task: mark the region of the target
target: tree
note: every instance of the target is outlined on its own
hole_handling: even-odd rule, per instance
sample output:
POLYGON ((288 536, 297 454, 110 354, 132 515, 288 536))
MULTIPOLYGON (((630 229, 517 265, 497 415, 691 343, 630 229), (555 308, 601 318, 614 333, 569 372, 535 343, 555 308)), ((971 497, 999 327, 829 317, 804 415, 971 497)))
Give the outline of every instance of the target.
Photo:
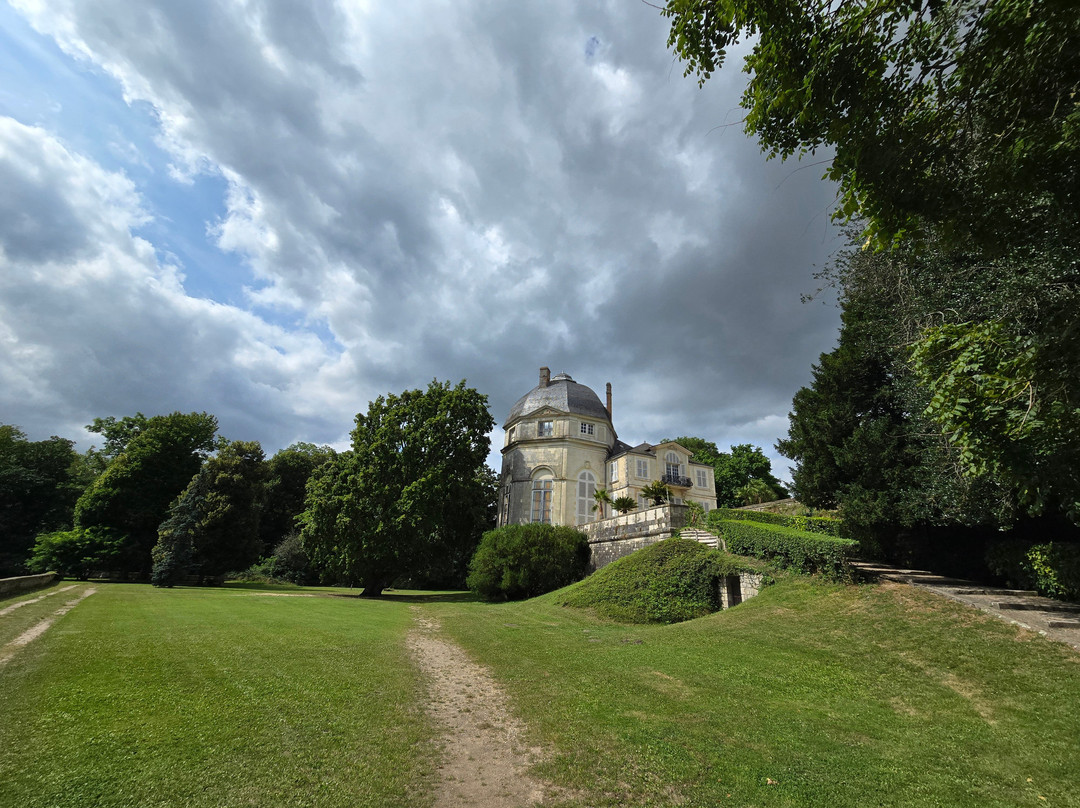
POLYGON ((341 454, 319 467, 308 482, 306 508, 301 517, 301 539, 314 565, 347 580, 360 581, 366 596, 378 596, 400 576, 429 568, 440 556, 474 548, 489 516, 493 500, 484 469, 489 447, 488 433, 494 424, 485 397, 462 382, 455 386, 433 380, 426 391, 414 390, 375 399, 365 414, 358 414, 352 436, 352 451, 341 454))
POLYGON ((28 569, 37 572, 55 571, 65 576, 73 576, 83 580, 87 579, 92 572, 108 568, 122 548, 123 538, 107 528, 76 529, 39 534, 36 538, 32 555, 27 564, 28 569))
MULTIPOLYGON (((902 247, 883 253, 852 248, 837 258, 826 274, 840 288, 843 311, 839 345, 814 366, 812 384, 795 393, 788 437, 777 444, 778 450, 795 460, 794 483, 797 499, 814 507, 841 507, 847 527, 869 546, 876 543, 899 560, 916 563, 914 556, 896 549, 897 541, 959 544, 962 535, 996 535, 1019 524, 1025 512, 1036 513, 1021 498, 1022 471, 1039 468, 1046 491, 1065 503, 1075 442, 1068 429, 1037 427, 1028 437, 1013 442, 1002 424, 1021 426, 1032 398, 1016 399, 1012 376, 1031 374, 1030 356, 1007 336, 1022 329, 1031 334, 1064 309, 1075 309, 1076 292, 1062 282, 1046 282, 1057 272, 1045 264, 1026 263, 1007 269, 1008 256, 993 260, 991 272, 984 257, 946 249, 932 240, 924 249, 902 247), (973 424, 974 451, 965 455, 965 437, 942 425, 942 414, 961 410, 979 421, 973 424), (975 463, 976 457, 1001 450, 998 463, 975 463), (962 403, 945 392, 950 386, 964 393, 962 403), (989 318, 998 324, 986 332, 977 324, 989 318), (927 367, 912 363, 913 351, 927 367), (999 338, 1004 351, 992 348, 999 338)), ((1076 368, 1076 358, 1059 354, 1052 364, 1057 368, 1076 368)), ((1052 400, 1036 383, 1026 388, 1036 402, 1052 400)), ((1055 395, 1067 396, 1065 385, 1055 395)))
POLYGON ((606 488, 597 488, 593 495, 595 502, 591 510, 598 511, 601 519, 605 517, 605 506, 612 506, 612 498, 606 488))
POLYGON ((260 514, 260 538, 264 552, 279 545, 287 537, 298 530, 296 519, 303 512, 307 480, 316 468, 334 456, 335 452, 328 446, 317 446, 310 443, 299 442, 279 451, 267 462, 264 504, 260 514))
POLYGON ((654 480, 642 488, 641 492, 644 497, 651 500, 653 506, 657 506, 665 504, 670 499, 670 490, 665 483, 659 480, 654 480))
POLYGON ((200 468, 206 455, 213 447, 217 423, 214 416, 204 413, 176 413, 148 418, 145 424, 78 500, 74 515, 75 528, 104 527, 124 537, 124 548, 116 562, 122 570, 149 571, 152 563, 150 552, 157 540, 158 527, 166 517, 171 503, 185 488, 200 468))
POLYGON ((86 426, 88 431, 102 435, 105 439, 101 453, 107 460, 111 460, 123 452, 132 440, 145 430, 150 420, 142 412, 138 412, 133 416, 125 416, 119 419, 113 416, 94 418, 91 424, 86 426))
POLYGON ((191 573, 214 577, 245 568, 258 559, 261 547, 258 530, 259 511, 266 472, 263 452, 258 442, 219 440, 216 456, 207 460, 169 509, 169 514, 159 528, 158 541, 152 552, 153 565, 152 580, 157 585, 173 585, 181 576, 191 573))
POLYGON ((81 491, 80 456, 74 450, 72 441, 54 436, 44 441, 31 441, 15 426, 0 424, 0 577, 19 574, 30 553, 36 535, 70 526, 73 506, 81 491))
POLYGON ((774 492, 768 484, 759 479, 753 479, 745 485, 738 489, 735 494, 738 499, 744 505, 751 505, 758 504, 769 501, 774 497, 774 492))
POLYGON ((633 511, 637 509, 637 504, 633 497, 627 496, 622 496, 615 498, 612 502, 612 508, 620 514, 624 514, 633 511))
POLYGON ((669 0, 662 13, 672 21, 668 43, 702 84, 723 64, 728 49, 745 38, 755 38, 743 70, 751 76, 742 100, 746 131, 757 136, 769 157, 811 154, 825 145, 836 150, 825 174, 840 184, 837 218, 863 220, 865 235, 883 247, 934 229, 960 244, 998 246, 1025 242, 1050 228, 1075 232, 1080 216, 1080 106, 1080 13, 1070 0, 884 0, 875 3, 828 0, 781 4, 768 0, 669 0))

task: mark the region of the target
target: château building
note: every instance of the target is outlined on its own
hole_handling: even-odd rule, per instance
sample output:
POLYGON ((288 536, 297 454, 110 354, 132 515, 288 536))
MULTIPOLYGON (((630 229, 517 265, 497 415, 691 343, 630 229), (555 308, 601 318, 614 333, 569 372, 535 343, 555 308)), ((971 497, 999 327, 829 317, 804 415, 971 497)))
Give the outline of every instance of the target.
POLYGON ((612 422, 612 386, 607 383, 606 406, 592 389, 576 382, 565 372, 552 377, 548 368, 540 368, 539 384, 514 404, 504 424, 505 438, 500 486, 498 525, 532 522, 545 522, 560 525, 582 525, 610 515, 594 509, 596 489, 606 488, 611 498, 630 497, 643 509, 650 504, 640 491, 652 482, 660 479, 669 487, 672 504, 697 502, 707 510, 717 507, 713 467, 692 460, 690 451, 676 442, 630 446, 619 439, 612 422))

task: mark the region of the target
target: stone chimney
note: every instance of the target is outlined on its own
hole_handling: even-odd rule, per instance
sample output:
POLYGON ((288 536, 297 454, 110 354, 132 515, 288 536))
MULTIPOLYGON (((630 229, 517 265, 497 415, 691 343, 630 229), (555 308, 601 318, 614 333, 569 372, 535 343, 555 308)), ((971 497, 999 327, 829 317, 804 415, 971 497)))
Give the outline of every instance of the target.
POLYGON ((612 416, 612 386, 609 381, 606 385, 606 407, 608 415, 610 420, 612 416))
POLYGON ((540 368, 539 375, 539 387, 547 387, 550 383, 550 371, 548 367, 545 366, 540 368))

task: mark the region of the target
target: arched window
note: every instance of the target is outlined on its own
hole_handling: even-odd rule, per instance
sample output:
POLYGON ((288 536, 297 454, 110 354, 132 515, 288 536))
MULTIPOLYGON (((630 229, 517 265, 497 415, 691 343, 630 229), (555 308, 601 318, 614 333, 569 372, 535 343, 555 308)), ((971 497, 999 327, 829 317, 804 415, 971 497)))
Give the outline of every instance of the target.
POLYGON ((665 454, 666 475, 673 477, 683 477, 681 465, 679 461, 679 457, 674 451, 670 451, 665 454))
POLYGON ((584 471, 579 475, 578 482, 577 524, 583 524, 594 521, 599 513, 592 510, 596 503, 594 496, 596 489, 596 479, 592 472, 584 471))
POLYGON ((544 469, 536 473, 533 479, 532 491, 531 522, 551 523, 551 513, 553 490, 553 481, 552 474, 544 469))

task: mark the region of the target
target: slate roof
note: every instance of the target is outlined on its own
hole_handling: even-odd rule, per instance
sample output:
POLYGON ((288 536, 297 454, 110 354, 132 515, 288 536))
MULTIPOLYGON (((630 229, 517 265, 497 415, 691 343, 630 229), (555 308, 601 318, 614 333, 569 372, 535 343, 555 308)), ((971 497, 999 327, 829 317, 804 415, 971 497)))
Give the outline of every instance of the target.
POLYGON ((610 419, 605 406, 592 389, 576 382, 566 373, 561 373, 551 378, 547 387, 537 386, 514 404, 504 424, 504 429, 515 421, 545 407, 549 407, 560 412, 575 414, 601 419, 610 423, 610 419))

